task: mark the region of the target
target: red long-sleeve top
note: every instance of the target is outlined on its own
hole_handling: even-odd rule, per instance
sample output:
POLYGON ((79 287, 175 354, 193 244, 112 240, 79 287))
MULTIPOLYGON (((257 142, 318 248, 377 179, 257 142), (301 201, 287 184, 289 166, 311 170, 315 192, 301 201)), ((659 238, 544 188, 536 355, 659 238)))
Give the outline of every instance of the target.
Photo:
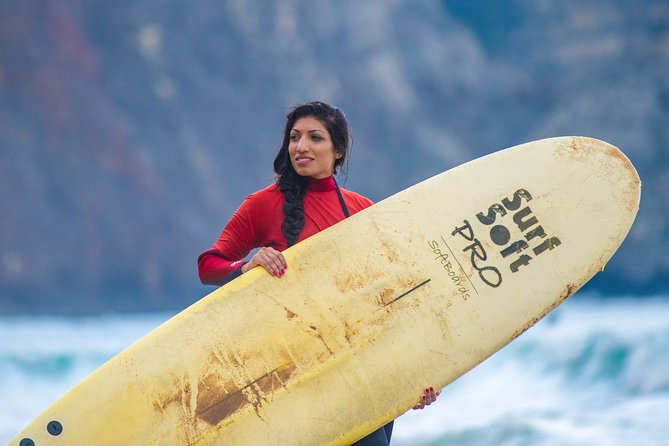
MULTIPOLYGON (((281 230, 283 219, 282 207, 284 202, 284 195, 274 184, 248 196, 226 225, 219 237, 212 247, 201 254, 198 259, 198 272, 202 283, 212 285, 222 285, 241 274, 240 268, 244 263, 244 259, 252 249, 262 247, 271 247, 279 251, 286 249, 287 244, 281 230)), ((332 177, 322 179, 309 179, 307 192, 304 198, 304 208, 305 224, 298 237, 298 242, 342 220, 345 216, 337 194, 335 182, 332 177)), ((363 196, 340 187, 340 191, 348 210, 351 215, 373 204, 372 201, 363 196)))

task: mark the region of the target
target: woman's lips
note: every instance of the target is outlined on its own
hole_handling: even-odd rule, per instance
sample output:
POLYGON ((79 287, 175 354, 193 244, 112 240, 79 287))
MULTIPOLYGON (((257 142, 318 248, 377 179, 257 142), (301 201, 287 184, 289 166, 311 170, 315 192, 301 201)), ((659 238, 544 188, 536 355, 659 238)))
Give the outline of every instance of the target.
POLYGON ((310 163, 314 159, 307 157, 297 157, 296 159, 296 163, 299 165, 305 165, 310 163))

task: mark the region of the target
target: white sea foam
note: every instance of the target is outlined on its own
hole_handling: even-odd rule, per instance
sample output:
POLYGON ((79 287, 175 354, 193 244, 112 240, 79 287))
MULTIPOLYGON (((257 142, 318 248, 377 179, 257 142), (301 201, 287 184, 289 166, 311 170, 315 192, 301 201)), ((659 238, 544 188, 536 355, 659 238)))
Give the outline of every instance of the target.
MULTIPOLYGON (((611 299, 603 300, 577 295, 501 351, 445 389, 438 402, 422 411, 411 411, 397 420, 393 437, 393 446, 447 445, 482 446, 494 445, 517 446, 533 445, 549 446, 669 445, 669 425, 666 414, 669 403, 669 299, 611 299)), ((164 315, 103 316, 88 318, 0 317, 0 396, 4 404, 0 409, 0 444, 4 444, 51 403, 99 365, 168 318, 164 315)))
POLYGON ((145 315, 104 316, 88 318, 38 317, 0 317, 0 399, 3 403, 0 409, 0 444, 5 444, 34 418, 73 386, 103 363, 165 320, 168 315, 145 315))
POLYGON ((410 412, 396 421, 393 445, 482 445, 601 446, 624 445, 669 445, 669 425, 666 421, 666 410, 669 404, 669 300, 608 299, 600 300, 576 296, 519 338, 447 388, 436 404, 422 411, 410 412))

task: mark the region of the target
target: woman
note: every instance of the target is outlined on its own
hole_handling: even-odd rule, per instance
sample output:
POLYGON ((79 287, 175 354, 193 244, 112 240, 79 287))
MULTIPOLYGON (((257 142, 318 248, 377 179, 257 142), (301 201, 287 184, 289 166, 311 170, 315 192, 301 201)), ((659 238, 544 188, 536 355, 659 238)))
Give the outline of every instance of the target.
MULTIPOLYGON (((226 225, 213 247, 200 255, 198 259, 199 277, 204 284, 221 285, 257 266, 263 266, 272 276, 281 277, 288 266, 282 252, 286 248, 316 233, 373 204, 370 200, 356 193, 339 187, 333 177, 345 161, 349 151, 350 136, 347 122, 343 113, 337 108, 321 102, 310 102, 296 107, 288 114, 281 147, 274 161, 274 170, 277 176, 276 183, 248 196, 226 225), (254 248, 259 248, 249 261, 242 260, 254 248)), ((375 446, 390 445, 393 421, 359 441, 354 445, 375 446)), ((425 390, 414 409, 421 409, 435 401, 438 394, 432 387, 425 390)))

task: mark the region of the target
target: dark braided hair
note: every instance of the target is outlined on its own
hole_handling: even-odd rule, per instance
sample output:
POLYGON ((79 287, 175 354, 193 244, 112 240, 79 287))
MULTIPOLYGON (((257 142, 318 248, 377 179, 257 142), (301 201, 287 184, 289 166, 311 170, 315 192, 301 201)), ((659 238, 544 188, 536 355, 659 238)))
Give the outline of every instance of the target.
POLYGON ((276 185, 284 196, 282 232, 288 246, 292 246, 296 241, 305 223, 304 216, 303 200, 307 190, 308 180, 295 172, 291 162, 289 151, 290 134, 295 124, 299 119, 310 116, 321 122, 328 132, 332 141, 334 151, 342 155, 334 161, 333 175, 337 173, 339 168, 345 161, 349 150, 350 134, 347 121, 343 113, 340 109, 319 101, 315 101, 295 106, 287 115, 287 120, 284 129, 282 144, 274 161, 274 170, 276 174, 276 185))

